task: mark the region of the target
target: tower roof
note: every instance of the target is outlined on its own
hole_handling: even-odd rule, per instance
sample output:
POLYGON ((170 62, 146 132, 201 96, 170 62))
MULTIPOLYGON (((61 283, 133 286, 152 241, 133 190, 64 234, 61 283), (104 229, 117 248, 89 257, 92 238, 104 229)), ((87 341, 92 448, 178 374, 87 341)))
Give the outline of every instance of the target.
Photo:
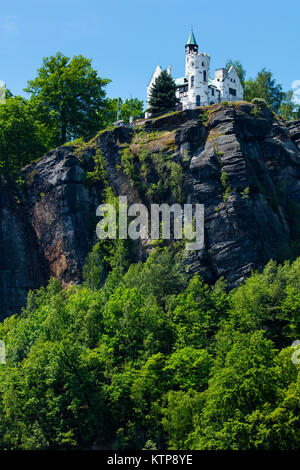
POLYGON ((190 34, 186 45, 193 45, 198 46, 197 42, 194 35, 193 31, 192 30, 190 34))

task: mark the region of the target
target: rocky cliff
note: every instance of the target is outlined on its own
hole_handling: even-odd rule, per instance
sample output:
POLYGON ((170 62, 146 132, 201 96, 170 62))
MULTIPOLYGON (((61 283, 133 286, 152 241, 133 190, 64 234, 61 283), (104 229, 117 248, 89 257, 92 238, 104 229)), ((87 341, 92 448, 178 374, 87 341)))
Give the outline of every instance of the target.
MULTIPOLYGON (((0 312, 2 316, 18 311, 25 301, 28 289, 36 288, 45 283, 50 275, 59 278, 65 285, 81 282, 83 266, 87 255, 95 241, 96 206, 105 200, 107 187, 112 188, 116 195, 127 195, 130 202, 180 202, 204 203, 205 209, 205 248, 199 252, 191 252, 186 262, 186 270, 191 274, 197 272, 211 283, 223 275, 227 280, 229 287, 237 286, 254 269, 261 269, 270 258, 282 260, 296 253, 299 234, 300 180, 300 121, 284 122, 265 108, 245 103, 225 104, 176 113, 139 123, 132 129, 117 128, 101 132, 87 143, 79 142, 53 150, 38 161, 23 169, 22 174, 25 183, 23 188, 12 187, 2 181, 0 187, 0 312)), ((149 245, 139 246, 139 259, 147 256, 149 245)))

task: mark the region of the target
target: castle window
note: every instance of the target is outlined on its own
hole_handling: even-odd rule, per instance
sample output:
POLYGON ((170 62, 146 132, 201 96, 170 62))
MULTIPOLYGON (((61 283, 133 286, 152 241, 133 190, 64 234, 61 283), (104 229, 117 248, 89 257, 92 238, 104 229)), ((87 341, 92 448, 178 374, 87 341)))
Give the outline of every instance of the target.
POLYGON ((200 106, 200 100, 201 102, 200 95, 197 95, 196 98, 196 106, 200 106))
POLYGON ((203 71, 203 81, 206 82, 207 80, 207 76, 206 71, 203 71))
POLYGON ((203 61, 202 64, 203 68, 205 64, 204 63, 203 61))
POLYGON ((195 87, 194 86, 194 76, 191 76, 191 88, 195 87))
POLYGON ((236 90, 231 88, 229 88, 229 94, 233 96, 236 96, 236 90))
POLYGON ((194 67, 194 62, 191 63, 192 67, 194 67))
POLYGON ((214 88, 211 89, 212 93, 212 96, 215 96, 215 92, 214 88))

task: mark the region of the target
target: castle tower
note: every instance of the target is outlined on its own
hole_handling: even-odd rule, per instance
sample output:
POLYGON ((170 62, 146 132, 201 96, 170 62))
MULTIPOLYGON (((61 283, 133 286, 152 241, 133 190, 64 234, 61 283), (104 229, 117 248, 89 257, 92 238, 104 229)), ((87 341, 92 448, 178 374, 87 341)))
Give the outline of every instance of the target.
POLYGON ((191 32, 185 47, 186 51, 186 54, 191 54, 196 53, 197 55, 198 51, 198 45, 195 38, 193 31, 191 31, 191 32))
POLYGON ((191 108, 202 105, 207 104, 209 100, 208 91, 208 84, 210 64, 210 57, 205 53, 198 53, 198 45, 193 32, 191 31, 189 38, 185 46, 186 60, 185 76, 188 81, 188 101, 191 108))

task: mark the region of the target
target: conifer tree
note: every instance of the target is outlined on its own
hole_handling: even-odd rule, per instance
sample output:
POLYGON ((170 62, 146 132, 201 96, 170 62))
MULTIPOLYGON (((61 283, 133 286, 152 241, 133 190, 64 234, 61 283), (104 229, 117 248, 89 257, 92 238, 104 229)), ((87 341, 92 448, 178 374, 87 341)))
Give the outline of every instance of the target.
POLYGON ((175 82, 172 77, 168 74, 166 70, 163 70, 159 76, 156 79, 151 89, 148 111, 153 115, 162 113, 167 112, 173 110, 179 104, 180 100, 176 96, 176 87, 175 82))

